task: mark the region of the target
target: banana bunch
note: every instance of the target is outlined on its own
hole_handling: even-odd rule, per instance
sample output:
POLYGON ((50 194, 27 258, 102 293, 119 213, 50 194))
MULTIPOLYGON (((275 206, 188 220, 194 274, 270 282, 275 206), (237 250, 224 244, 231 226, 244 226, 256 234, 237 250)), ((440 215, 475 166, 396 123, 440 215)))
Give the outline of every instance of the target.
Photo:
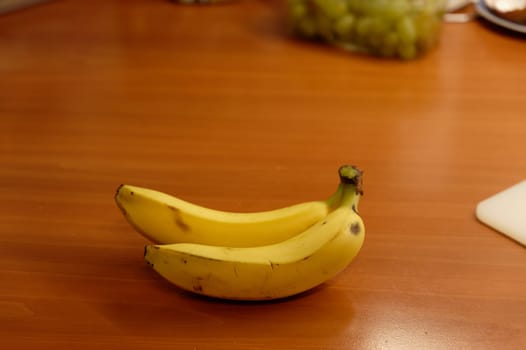
POLYGON ((270 211, 254 213, 236 213, 220 211, 202 207, 154 190, 128 185, 120 185, 115 196, 116 203, 130 224, 141 234, 155 243, 145 247, 145 261, 163 277, 180 288, 196 293, 213 297, 236 300, 265 300, 281 298, 300 293, 323 283, 343 270, 355 257, 363 244, 365 231, 363 222, 358 213, 358 205, 362 192, 362 172, 354 166, 343 166, 339 168, 340 183, 333 195, 325 200, 308 202, 270 211))

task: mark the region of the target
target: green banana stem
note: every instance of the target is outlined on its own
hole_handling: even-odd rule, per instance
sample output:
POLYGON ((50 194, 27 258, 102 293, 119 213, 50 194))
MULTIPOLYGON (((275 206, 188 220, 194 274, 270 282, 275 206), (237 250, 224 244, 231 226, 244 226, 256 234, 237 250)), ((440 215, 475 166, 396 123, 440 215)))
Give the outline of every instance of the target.
POLYGON ((329 198, 326 201, 332 210, 341 205, 350 205, 354 207, 357 212, 358 201, 361 195, 363 195, 362 182, 363 171, 352 165, 344 165, 339 168, 340 183, 338 186, 334 194, 329 198), (350 203, 342 203, 342 201, 347 201, 350 203))
POLYGON ((358 206, 361 195, 361 193, 356 191, 356 189, 354 185, 350 184, 344 184, 341 200, 339 204, 339 207, 351 207, 357 214, 358 212, 358 206))
POLYGON ((339 168, 339 172, 341 184, 343 184, 340 206, 350 206, 356 212, 358 212, 358 206, 360 198, 363 195, 362 182, 363 171, 356 167, 351 165, 345 165, 339 168))
POLYGON ((351 165, 344 165, 339 168, 339 174, 341 183, 354 185, 357 194, 363 195, 362 183, 363 171, 355 166, 351 165))
POLYGON ((326 202, 329 206, 331 209, 331 211, 335 209, 335 208, 339 206, 341 200, 344 184, 342 183, 340 183, 337 188, 335 192, 326 200, 326 202))

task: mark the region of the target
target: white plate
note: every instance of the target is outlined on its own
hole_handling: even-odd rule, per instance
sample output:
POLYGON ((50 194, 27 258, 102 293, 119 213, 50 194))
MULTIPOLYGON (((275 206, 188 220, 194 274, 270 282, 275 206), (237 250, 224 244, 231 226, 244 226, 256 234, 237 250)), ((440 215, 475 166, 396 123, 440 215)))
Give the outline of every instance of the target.
POLYGON ((475 5, 477 12, 480 16, 493 23, 497 25, 516 32, 525 33, 526 35, 526 25, 522 25, 502 18, 497 16, 490 11, 485 4, 484 1, 477 1, 475 5))

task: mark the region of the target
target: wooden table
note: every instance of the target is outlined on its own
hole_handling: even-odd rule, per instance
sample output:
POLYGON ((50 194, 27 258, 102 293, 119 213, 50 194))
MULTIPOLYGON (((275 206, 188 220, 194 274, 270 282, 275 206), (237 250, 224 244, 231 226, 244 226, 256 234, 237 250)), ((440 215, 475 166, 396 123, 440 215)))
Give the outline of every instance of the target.
POLYGON ((524 38, 507 34, 480 21, 444 25, 440 46, 419 60, 404 62, 374 59, 296 40, 286 34, 280 1, 241 1, 221 6, 180 6, 167 1, 95 1, 63 0, 0 16, 0 349, 11 349, 367 349, 526 349, 526 249, 478 222, 473 213, 477 202, 526 178, 526 48, 524 38), (143 261, 144 240, 126 223, 113 201, 114 191, 121 182, 155 188, 205 206, 234 211, 259 211, 327 197, 337 185, 337 167, 348 162, 364 168, 365 195, 359 207, 367 228, 367 238, 361 253, 346 271, 313 292, 279 302, 259 303, 227 302, 196 297, 175 288, 153 272, 143 261))

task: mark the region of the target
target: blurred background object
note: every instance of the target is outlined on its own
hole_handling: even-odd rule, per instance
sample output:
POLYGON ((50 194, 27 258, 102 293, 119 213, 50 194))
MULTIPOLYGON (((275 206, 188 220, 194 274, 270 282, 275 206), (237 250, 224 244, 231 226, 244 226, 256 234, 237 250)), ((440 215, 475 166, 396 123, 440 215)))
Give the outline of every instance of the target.
POLYGON ((497 15, 508 20, 519 23, 526 24, 526 0, 483 0, 489 9, 497 15))
POLYGON ((310 39, 321 40, 350 51, 363 52, 377 56, 393 58, 412 59, 417 57, 428 51, 435 46, 439 38, 441 25, 447 2, 443 0, 394 0, 390 1, 380 0, 289 0, 290 21, 293 32, 304 38, 310 39))
POLYGON ((447 0, 447 4, 446 5, 447 11, 455 11, 465 7, 474 2, 474 0, 447 0))

